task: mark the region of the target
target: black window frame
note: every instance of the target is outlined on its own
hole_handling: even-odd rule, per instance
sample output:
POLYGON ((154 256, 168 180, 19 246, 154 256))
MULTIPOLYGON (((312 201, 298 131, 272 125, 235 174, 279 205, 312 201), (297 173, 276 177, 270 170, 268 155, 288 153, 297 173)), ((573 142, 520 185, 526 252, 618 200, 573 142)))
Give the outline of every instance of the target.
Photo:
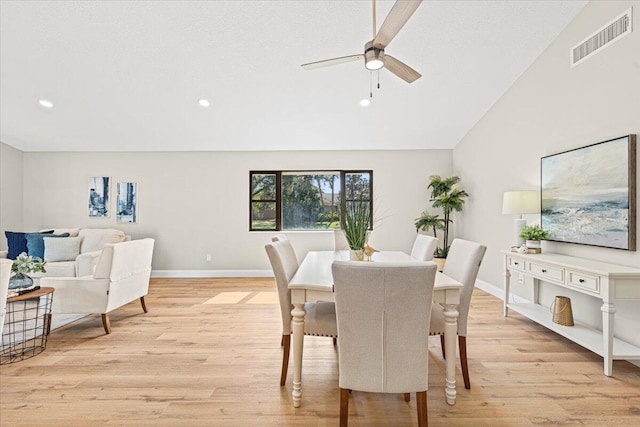
MULTIPOLYGON (((312 230, 317 231, 317 229, 284 229, 282 221, 282 177, 283 173, 297 173, 328 172, 340 174, 340 216, 344 209, 346 190, 346 180, 345 178, 347 174, 369 174, 369 209, 373 214, 373 169, 311 169, 309 170, 249 170, 249 231, 264 232, 287 231, 301 231, 312 230), (273 203, 274 201, 276 205, 276 225, 274 229, 258 228, 253 228, 252 208, 254 203, 273 203), (252 192, 253 188, 252 184, 254 175, 275 175, 276 179, 276 199, 253 199, 252 192)), ((368 229, 373 230, 373 215, 371 215, 371 222, 368 229)))

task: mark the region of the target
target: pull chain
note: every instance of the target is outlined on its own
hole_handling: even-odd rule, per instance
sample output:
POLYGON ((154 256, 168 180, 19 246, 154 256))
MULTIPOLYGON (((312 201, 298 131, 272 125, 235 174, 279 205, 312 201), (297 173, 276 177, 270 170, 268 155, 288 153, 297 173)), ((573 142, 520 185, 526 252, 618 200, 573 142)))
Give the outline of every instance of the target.
POLYGON ((373 83, 372 84, 373 77, 373 73, 374 72, 370 71, 370 99, 372 99, 373 95, 372 87, 373 83))

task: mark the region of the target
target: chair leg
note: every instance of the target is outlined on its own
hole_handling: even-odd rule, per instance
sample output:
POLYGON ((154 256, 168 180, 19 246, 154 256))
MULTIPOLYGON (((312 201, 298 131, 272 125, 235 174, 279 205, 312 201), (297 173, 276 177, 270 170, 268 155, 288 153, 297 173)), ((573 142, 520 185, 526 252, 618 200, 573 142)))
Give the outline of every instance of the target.
POLYGON ((144 297, 143 295, 140 299, 141 305, 144 313, 148 313, 148 311, 145 302, 144 297))
POLYGON ((333 337, 333 345, 336 346, 337 344, 337 338, 335 337, 333 337))
POLYGON ((410 393, 404 393, 404 398, 405 402, 410 402, 410 393))
POLYGON ((289 361, 290 345, 290 335, 283 335, 281 341, 284 348, 283 353, 283 357, 282 368, 281 373, 280 386, 284 386, 286 381, 287 374, 289 361))
POLYGON ((446 361, 445 346, 445 338, 443 334, 440 334, 439 336, 440 338, 441 348, 443 359, 445 359, 446 361))
POLYGON ((340 427, 348 427, 348 408, 349 390, 348 389, 340 388, 340 427))
POLYGON ((281 343, 280 344, 282 348, 284 344, 284 335, 282 335, 281 339, 281 343))
POLYGON ((465 389, 470 389, 470 383, 468 367, 467 359, 466 342, 466 336, 458 336, 458 341, 460 356, 462 370, 465 387, 465 389))
POLYGON ((422 392, 416 392, 416 400, 418 423, 418 427, 428 427, 427 402, 427 390, 422 392))
POLYGON ((102 313, 101 318, 102 316, 102 323, 106 334, 110 334, 111 332, 111 330, 109 318, 109 314, 107 313, 102 313))

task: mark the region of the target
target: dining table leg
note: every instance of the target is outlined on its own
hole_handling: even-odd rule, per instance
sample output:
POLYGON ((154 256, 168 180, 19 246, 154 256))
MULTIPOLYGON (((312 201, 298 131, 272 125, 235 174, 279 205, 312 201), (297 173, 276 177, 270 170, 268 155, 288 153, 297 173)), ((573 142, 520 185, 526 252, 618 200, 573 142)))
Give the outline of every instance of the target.
POLYGON ((456 380, 455 376, 456 356, 457 319, 459 314, 457 310, 457 304, 445 304, 443 311, 444 311, 445 346, 446 362, 445 368, 446 370, 446 385, 445 392, 446 402, 450 405, 454 405, 456 398, 456 380))
POLYGON ((291 313, 293 317, 292 322, 293 346, 294 372, 293 370, 293 388, 292 395, 294 407, 300 407, 302 392, 301 385, 303 349, 304 337, 304 320, 305 316, 304 303, 302 304, 294 304, 294 307, 291 313))

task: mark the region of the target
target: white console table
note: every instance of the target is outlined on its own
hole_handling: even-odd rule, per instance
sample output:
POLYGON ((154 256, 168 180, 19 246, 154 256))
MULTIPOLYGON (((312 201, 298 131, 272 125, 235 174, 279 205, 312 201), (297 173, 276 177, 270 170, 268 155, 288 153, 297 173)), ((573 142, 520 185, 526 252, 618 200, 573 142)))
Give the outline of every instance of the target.
POLYGON ((604 375, 612 376, 613 360, 627 360, 640 359, 640 347, 621 340, 614 337, 615 300, 640 300, 640 269, 552 253, 534 254, 522 254, 503 250, 504 272, 504 316, 508 316, 508 310, 511 309, 598 354, 604 357, 604 375), (554 323, 549 309, 540 305, 538 299, 538 292, 540 281, 547 282, 600 299, 603 303, 601 307, 603 331, 575 322, 575 326, 565 326, 554 323), (512 272, 533 278, 533 285, 530 290, 530 303, 510 303, 510 278, 512 272))

